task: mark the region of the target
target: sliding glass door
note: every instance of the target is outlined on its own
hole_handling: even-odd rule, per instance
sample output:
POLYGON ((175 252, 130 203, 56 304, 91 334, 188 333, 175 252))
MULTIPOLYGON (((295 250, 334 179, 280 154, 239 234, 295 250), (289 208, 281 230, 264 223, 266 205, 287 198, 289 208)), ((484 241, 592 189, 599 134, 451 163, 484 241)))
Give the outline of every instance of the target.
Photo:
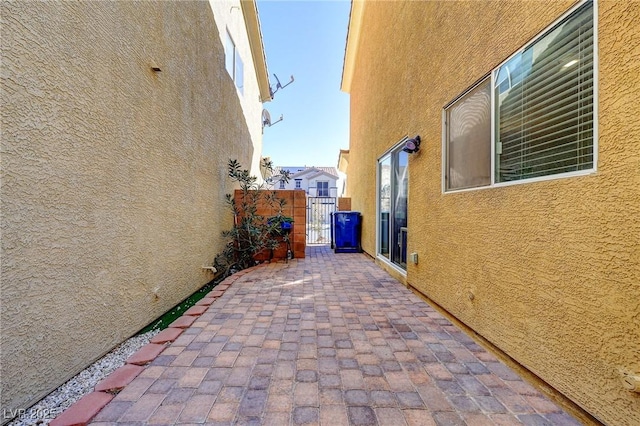
POLYGON ((407 206, 408 184, 408 154, 401 150, 405 143, 401 143, 395 148, 383 156, 378 161, 378 217, 377 254, 385 258, 402 269, 406 269, 407 241, 407 206))

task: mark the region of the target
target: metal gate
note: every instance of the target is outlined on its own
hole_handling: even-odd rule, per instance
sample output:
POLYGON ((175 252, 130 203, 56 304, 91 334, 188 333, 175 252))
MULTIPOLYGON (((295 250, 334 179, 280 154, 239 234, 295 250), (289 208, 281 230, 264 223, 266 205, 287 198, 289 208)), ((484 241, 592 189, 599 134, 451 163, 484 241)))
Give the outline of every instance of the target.
POLYGON ((306 244, 330 244, 331 240, 331 219, 332 215, 337 209, 337 198, 331 197, 307 197, 307 215, 306 244))

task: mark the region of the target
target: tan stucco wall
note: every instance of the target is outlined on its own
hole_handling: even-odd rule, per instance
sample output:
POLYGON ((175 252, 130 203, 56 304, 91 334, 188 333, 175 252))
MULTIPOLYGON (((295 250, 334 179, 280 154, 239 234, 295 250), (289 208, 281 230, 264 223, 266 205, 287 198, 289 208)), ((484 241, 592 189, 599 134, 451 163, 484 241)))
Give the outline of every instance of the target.
POLYGON ((408 266, 407 281, 524 366, 606 424, 640 424, 640 395, 624 390, 619 369, 640 372, 640 107, 637 95, 640 91, 640 1, 599 1, 599 147, 598 173, 586 176, 450 194, 442 194, 442 108, 568 10, 574 4, 573 0, 549 2, 460 2, 368 2, 365 9, 351 88, 351 130, 348 187, 353 209, 363 213, 363 248, 375 255, 376 158, 406 135, 421 134, 422 147, 409 161, 409 252, 419 253, 419 264, 408 266))
POLYGON ((209 0, 217 28, 219 37, 223 46, 225 46, 228 31, 232 36, 243 63, 244 85, 242 93, 238 92, 239 97, 253 143, 254 149, 251 164, 247 166, 253 176, 261 177, 260 164, 262 149, 262 113, 263 107, 262 103, 257 101, 260 95, 256 73, 253 63, 250 45, 240 0, 209 0))
POLYGON ((226 162, 235 157, 244 165, 250 165, 253 150, 249 132, 233 82, 224 68, 224 52, 208 2, 2 2, 2 268, 1 272, 2 330, 2 409, 26 407, 213 278, 200 267, 211 263, 221 244, 220 231, 231 226, 231 218, 224 205, 224 194, 234 189, 226 179, 226 162), (151 71, 152 61, 163 70, 157 74, 151 71))

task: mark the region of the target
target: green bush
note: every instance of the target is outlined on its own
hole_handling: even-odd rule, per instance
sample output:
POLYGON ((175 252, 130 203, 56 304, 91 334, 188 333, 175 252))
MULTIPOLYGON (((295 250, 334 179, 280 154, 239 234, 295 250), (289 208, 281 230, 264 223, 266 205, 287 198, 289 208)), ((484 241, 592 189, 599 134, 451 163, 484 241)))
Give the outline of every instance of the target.
MULTIPOLYGON (((272 189, 271 177, 262 183, 246 169, 242 169, 237 160, 231 159, 228 163, 228 175, 233 181, 238 183, 241 195, 237 201, 233 194, 226 194, 226 202, 233 214, 234 224, 232 228, 222 233, 223 237, 227 240, 224 250, 215 257, 214 266, 225 275, 253 266, 257 263, 255 255, 265 250, 274 250, 289 237, 282 229, 282 224, 286 222, 291 223, 293 219, 282 214, 286 201, 278 196, 272 189), (267 209, 274 213, 268 217, 258 214, 258 208, 267 209)), ((273 164, 267 160, 263 160, 262 167, 270 177, 273 173, 273 164)), ((278 177, 288 183, 290 175, 286 171, 278 177)))

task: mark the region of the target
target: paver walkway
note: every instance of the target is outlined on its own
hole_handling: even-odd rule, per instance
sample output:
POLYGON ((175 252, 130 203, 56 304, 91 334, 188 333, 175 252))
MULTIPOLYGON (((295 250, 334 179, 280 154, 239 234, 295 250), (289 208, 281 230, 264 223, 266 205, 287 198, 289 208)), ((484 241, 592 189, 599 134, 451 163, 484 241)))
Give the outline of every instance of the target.
POLYGON ((391 277, 364 254, 335 254, 327 247, 309 247, 307 258, 260 267, 242 276, 95 417, 92 424, 172 424, 179 423, 292 425, 311 424, 331 425, 495 425, 514 424, 545 425, 580 425, 577 421, 556 406, 419 298, 391 277))

